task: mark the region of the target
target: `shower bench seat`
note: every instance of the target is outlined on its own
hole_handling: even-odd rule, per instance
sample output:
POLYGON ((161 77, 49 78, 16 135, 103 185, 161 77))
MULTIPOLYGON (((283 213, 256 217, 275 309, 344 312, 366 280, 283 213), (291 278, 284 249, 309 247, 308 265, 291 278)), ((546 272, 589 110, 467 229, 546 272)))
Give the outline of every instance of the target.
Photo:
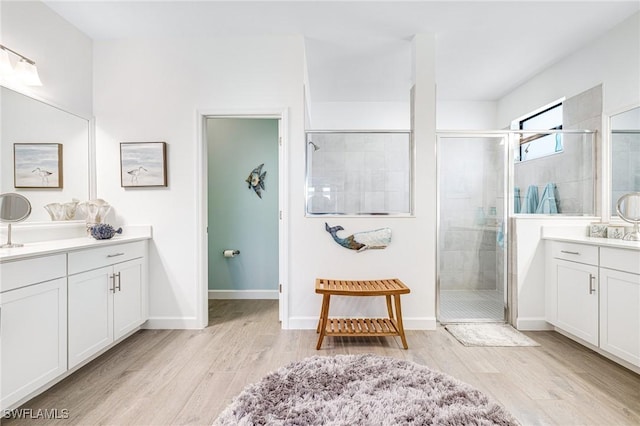
POLYGON ((349 280, 335 280, 316 278, 315 292, 323 295, 321 311, 317 329, 319 336, 316 349, 319 350, 325 336, 397 336, 401 338, 404 349, 408 348, 403 326, 400 299, 400 295, 410 293, 410 289, 397 278, 390 279, 359 281, 349 280), (385 296, 389 318, 328 318, 331 295, 338 296, 385 296), (393 305, 391 299, 393 295, 393 305))

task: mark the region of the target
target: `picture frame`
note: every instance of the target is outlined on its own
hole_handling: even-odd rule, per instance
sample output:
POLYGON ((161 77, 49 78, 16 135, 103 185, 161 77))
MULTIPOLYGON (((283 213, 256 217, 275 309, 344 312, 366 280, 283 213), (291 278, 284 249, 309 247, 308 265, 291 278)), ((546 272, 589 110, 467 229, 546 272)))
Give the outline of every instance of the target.
POLYGON ((606 238, 607 236, 608 223, 592 223, 590 226, 590 230, 589 235, 590 237, 601 238, 606 238))
POLYGON ((59 189, 63 188, 63 144, 59 143, 13 143, 14 157, 14 187, 27 189, 31 188, 38 189, 59 189))
POLYGON ((138 187, 167 187, 167 173, 166 142, 120 142, 120 163, 121 187, 125 188, 138 187))
POLYGON ((623 226, 609 226, 607 229, 607 238, 612 239, 622 239, 625 233, 625 227, 623 226))

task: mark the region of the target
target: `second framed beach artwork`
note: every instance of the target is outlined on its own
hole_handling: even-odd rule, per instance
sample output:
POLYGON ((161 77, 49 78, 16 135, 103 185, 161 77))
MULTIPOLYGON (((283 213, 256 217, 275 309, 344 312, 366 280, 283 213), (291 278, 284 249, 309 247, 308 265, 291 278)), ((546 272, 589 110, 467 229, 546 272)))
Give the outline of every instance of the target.
POLYGON ((121 142, 120 147, 121 173, 121 187, 167 187, 167 179, 166 142, 121 142))

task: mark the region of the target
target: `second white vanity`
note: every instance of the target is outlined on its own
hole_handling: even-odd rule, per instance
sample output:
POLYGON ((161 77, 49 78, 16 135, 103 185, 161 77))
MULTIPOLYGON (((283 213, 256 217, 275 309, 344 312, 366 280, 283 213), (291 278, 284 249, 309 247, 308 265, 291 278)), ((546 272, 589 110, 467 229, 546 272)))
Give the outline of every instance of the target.
POLYGON ((0 249, 0 335, 2 340, 0 359, 2 375, 0 409, 14 408, 62 379, 137 330, 148 319, 148 242, 151 236, 150 226, 136 232, 130 232, 112 239, 99 241, 85 237, 26 244, 22 248, 0 249))
POLYGON ((546 320, 562 333, 635 371, 640 373, 640 242, 631 242, 611 239, 574 236, 559 236, 546 231, 542 238, 546 240, 545 301, 546 320))

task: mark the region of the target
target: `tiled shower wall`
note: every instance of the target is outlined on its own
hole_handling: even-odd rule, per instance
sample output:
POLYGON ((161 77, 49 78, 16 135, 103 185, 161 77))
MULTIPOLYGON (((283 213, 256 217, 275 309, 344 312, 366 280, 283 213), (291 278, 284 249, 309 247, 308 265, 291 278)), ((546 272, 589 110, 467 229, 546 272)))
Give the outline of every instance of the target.
POLYGON ((440 221, 439 274, 441 290, 503 290, 503 248, 497 242, 498 231, 503 218, 503 171, 504 167, 503 148, 495 138, 442 138, 438 146, 439 153, 440 221))
POLYGON ((308 213, 410 213, 410 168, 411 154, 409 133, 307 133, 308 213))
POLYGON ((563 135, 564 152, 528 161, 515 163, 514 176, 515 186, 520 188, 521 197, 523 201, 529 185, 536 185, 540 197, 547 183, 556 183, 558 210, 560 214, 589 215, 595 214, 595 206, 599 205, 600 195, 599 184, 597 184, 595 171, 600 169, 600 156, 594 156, 594 152, 599 152, 602 116, 602 86, 599 85, 580 94, 565 100, 563 104, 563 130, 596 130, 596 137, 577 135, 563 135))

